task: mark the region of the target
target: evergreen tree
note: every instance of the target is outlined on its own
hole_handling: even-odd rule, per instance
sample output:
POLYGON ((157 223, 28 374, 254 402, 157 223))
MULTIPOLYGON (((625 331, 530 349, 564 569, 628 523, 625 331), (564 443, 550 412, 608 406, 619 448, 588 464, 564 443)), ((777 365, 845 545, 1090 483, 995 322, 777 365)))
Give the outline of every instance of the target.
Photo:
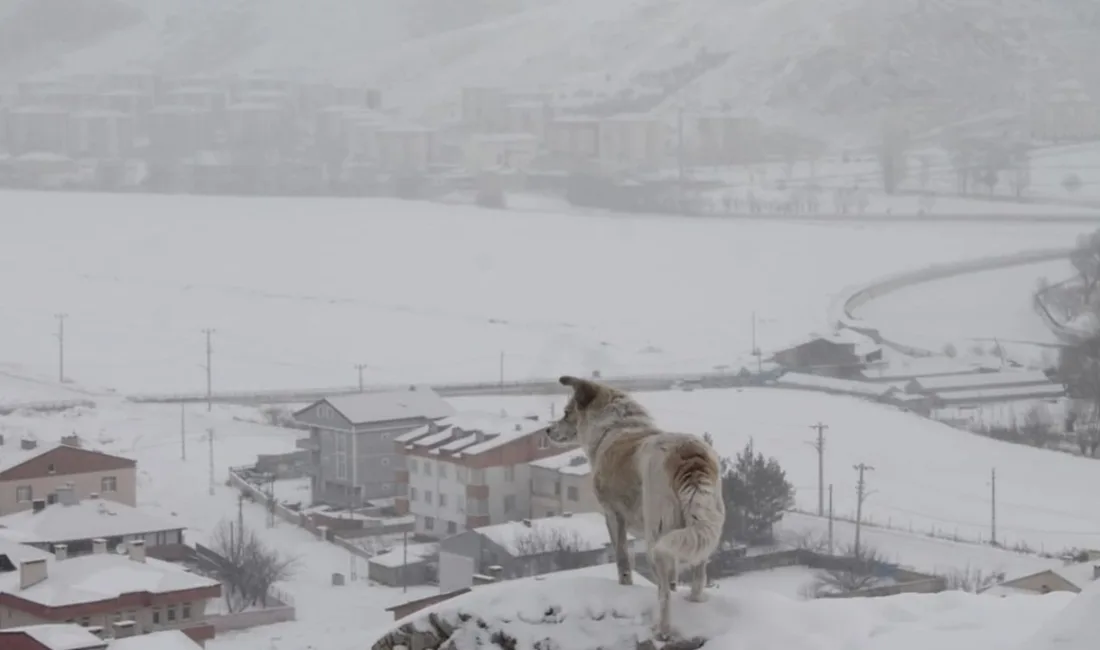
POLYGON ((793 487, 786 478, 784 471, 774 457, 768 458, 756 450, 751 439, 732 464, 726 463, 724 468, 723 485, 724 499, 727 505, 727 518, 723 533, 724 540, 739 539, 751 544, 766 543, 773 541, 773 526, 782 519, 784 511, 793 505, 793 487))

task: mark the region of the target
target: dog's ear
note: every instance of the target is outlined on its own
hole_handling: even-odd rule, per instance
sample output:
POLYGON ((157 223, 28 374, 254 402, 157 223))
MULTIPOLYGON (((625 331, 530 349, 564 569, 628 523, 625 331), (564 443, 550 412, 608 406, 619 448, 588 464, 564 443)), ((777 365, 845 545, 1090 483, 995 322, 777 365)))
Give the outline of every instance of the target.
POLYGON ((561 376, 559 382, 563 385, 573 388, 574 392, 574 400, 577 408, 583 409, 588 407, 596 398, 599 394, 601 390, 601 386, 591 381, 571 376, 561 376))

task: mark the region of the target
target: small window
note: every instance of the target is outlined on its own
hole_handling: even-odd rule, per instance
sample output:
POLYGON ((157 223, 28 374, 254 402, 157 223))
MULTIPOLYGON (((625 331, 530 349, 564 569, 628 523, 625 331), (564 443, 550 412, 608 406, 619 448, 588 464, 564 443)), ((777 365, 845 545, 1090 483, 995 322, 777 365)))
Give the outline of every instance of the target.
POLYGON ((25 502, 29 502, 33 500, 33 491, 32 486, 17 486, 16 491, 17 501, 21 503, 25 502))
POLYGON ((152 615, 152 623, 155 625, 159 625, 161 622, 161 613, 159 609, 153 609, 151 613, 152 615))
POLYGON ((556 496, 560 496, 561 492, 561 483, 555 480, 554 485, 554 495, 556 496))
POLYGON ((181 607, 181 619, 187 620, 191 618, 191 603, 183 603, 181 607))
POLYGON ((433 472, 432 471, 432 466, 430 462, 426 460, 424 463, 424 474, 428 476, 432 476, 433 472))
POLYGON ((456 522, 450 521, 447 524, 447 530, 448 534, 455 534, 457 531, 457 526, 456 522))
POLYGON ((429 504, 433 503, 432 502, 432 492, 426 490, 424 493, 424 501, 429 504))
POLYGON ((514 466, 507 466, 504 471, 504 477, 505 481, 509 482, 513 482, 515 479, 515 470, 514 466))
POLYGON ((512 513, 515 509, 515 495, 506 495, 503 501, 504 509, 506 513, 512 513))
POLYGON ((48 464, 47 469, 48 474, 52 475, 56 473, 55 464, 52 463, 48 464))
POLYGON ((425 529, 430 531, 434 529, 434 525, 435 521, 434 517, 425 517, 424 521, 425 525, 425 529))
POLYGON ((417 460, 414 458, 409 458, 409 473, 416 473, 418 466, 417 460))
POLYGON ((166 610, 167 616, 167 620, 170 622, 175 621, 177 612, 175 607, 167 607, 166 610))
POLYGON ((101 478, 101 493, 110 493, 117 492, 117 478, 113 476, 106 476, 101 478))
POLYGON ((439 463, 439 469, 438 476, 442 478, 447 478, 448 476, 447 465, 443 463, 439 463))
POLYGON ((538 449, 543 450, 550 448, 550 441, 546 435, 541 435, 538 439, 537 445, 538 449))
POLYGON ((415 501, 418 497, 418 491, 416 487, 410 487, 409 493, 410 495, 410 499, 415 501))
POLYGON ((444 507, 447 505, 447 499, 446 494, 440 493, 438 496, 438 502, 439 506, 444 507))
POLYGON ((574 486, 569 486, 567 489, 567 496, 568 500, 573 501, 579 501, 578 489, 574 486))
POLYGON ((80 625, 84 627, 89 627, 90 625, 90 617, 85 616, 80 619, 80 625))

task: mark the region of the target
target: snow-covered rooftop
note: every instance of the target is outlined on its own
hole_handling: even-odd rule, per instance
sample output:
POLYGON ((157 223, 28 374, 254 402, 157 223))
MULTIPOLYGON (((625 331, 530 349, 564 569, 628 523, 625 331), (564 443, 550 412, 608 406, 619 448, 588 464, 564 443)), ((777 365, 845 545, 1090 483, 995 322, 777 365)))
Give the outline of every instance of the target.
POLYGON ((353 424, 360 424, 416 418, 425 418, 434 419, 454 414, 454 409, 433 390, 425 386, 418 386, 413 389, 398 391, 369 392, 326 398, 327 402, 353 424))
POLYGON ((546 427, 548 423, 525 417, 510 417, 489 412, 471 411, 457 414, 398 436, 394 441, 418 448, 433 448, 432 452, 471 456, 492 450, 504 444, 534 433, 546 427))
POLYGON ((1052 385, 1050 378, 1042 371, 1037 370, 1021 371, 1014 371, 1006 370, 1001 372, 931 377, 922 377, 912 380, 920 391, 936 393, 946 391, 990 388, 1032 384, 1037 385, 1052 385))
MULTIPOLYGON (((75 624, 41 624, 28 626, 17 627, 0 630, 0 646, 9 647, 7 642, 2 641, 5 635, 24 635, 32 639, 47 650, 84 650, 101 647, 105 642, 87 629, 75 624)), ((151 648, 150 650, 160 650, 151 648)))
POLYGON ((70 558, 47 563, 47 578, 27 588, 20 588, 20 570, 0 574, 0 592, 49 607, 57 607, 108 600, 130 593, 164 593, 219 586, 217 581, 189 572, 177 565, 147 557, 140 562, 123 555, 104 553, 70 558))
POLYGON ((189 638, 186 634, 179 630, 163 630, 146 634, 113 640, 108 644, 108 650, 198 650, 203 647, 189 638))
MULTIPOLYGON (((12 439, 6 440, 4 445, 0 447, 0 473, 5 471, 65 445, 58 442, 43 443, 36 440, 38 444, 32 449, 22 449, 19 439, 12 439)), ((84 452, 95 454, 105 454, 105 452, 79 447, 74 447, 84 452)))
POLYGON ((407 562, 414 563, 432 555, 438 551, 438 545, 433 543, 407 544, 407 548, 403 545, 399 545, 389 551, 371 557, 369 562, 390 568, 401 566, 407 562))
POLYGON ((0 517, 0 536, 24 543, 48 543, 121 536, 184 529, 183 523, 166 520, 134 507, 101 499, 88 499, 69 505, 58 503, 49 505, 39 512, 28 510, 0 517))
MULTIPOLYGON (((1095 582, 1074 597, 1070 603, 1022 644, 1015 646, 1020 650, 1095 650, 1100 636, 1100 616, 1096 616, 1100 608, 1100 582, 1095 582)), ((1025 602, 1032 599, 1020 598, 1025 602)), ((1042 600, 1049 598, 1047 594, 1042 600)))
POLYGON ((50 561, 54 558, 53 554, 48 552, 5 537, 0 537, 0 555, 7 556, 10 561, 16 566, 23 562, 44 559, 50 561))
POLYGON ((591 469, 586 453, 582 448, 569 450, 557 455, 530 462, 530 466, 551 470, 564 474, 581 476, 589 473, 591 469))
POLYGON ((805 373, 787 372, 774 382, 781 387, 800 388, 857 395, 868 397, 880 398, 897 389, 889 384, 849 380, 805 373))
MULTIPOLYGON (((477 528, 476 531, 500 546, 514 556, 522 556, 530 546, 540 547, 560 540, 576 551, 589 551, 609 546, 610 540, 604 515, 597 513, 578 513, 567 516, 559 516, 521 521, 508 522, 477 528)), ((546 551, 552 550, 547 546, 546 551)))

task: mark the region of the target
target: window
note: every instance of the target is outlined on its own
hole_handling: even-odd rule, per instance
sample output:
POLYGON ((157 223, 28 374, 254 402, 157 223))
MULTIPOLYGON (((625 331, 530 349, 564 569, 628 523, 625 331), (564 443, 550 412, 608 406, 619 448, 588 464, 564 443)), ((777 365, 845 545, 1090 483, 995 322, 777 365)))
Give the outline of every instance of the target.
POLYGON ((426 530, 430 531, 434 529, 434 525, 435 521, 434 517, 425 517, 424 521, 426 530))
POLYGON ((509 482, 513 482, 515 479, 515 470, 514 466, 507 466, 504 471, 504 477, 505 481, 509 482))
POLYGON ((469 474, 469 468, 462 466, 456 466, 456 478, 459 482, 464 483, 468 482, 469 474))
POLYGON ((410 458, 408 462, 409 464, 409 473, 417 473, 418 464, 416 458, 410 458))
POLYGON ((88 627, 90 624, 90 617, 85 616, 80 619, 80 625, 84 627, 88 627))
POLYGON ((515 510, 515 495, 505 495, 503 504, 505 512, 509 513, 515 510))
POLYGON ((465 495, 459 494, 457 502, 458 506, 457 508, 458 512, 463 513, 465 512, 465 495))
POLYGON ((416 487, 410 487, 410 491, 409 492, 411 501, 412 500, 416 500, 418 496, 418 492, 416 487))
POLYGON ((447 498, 446 494, 440 493, 438 496, 438 500, 439 506, 444 507, 447 505, 447 498))
POLYGON ((438 476, 442 478, 447 478, 448 474, 447 468, 447 464, 443 463, 439 463, 438 469, 439 467, 438 476))
POLYGON ((181 607, 181 618, 186 620, 191 618, 191 603, 183 603, 181 607))
POLYGON ((447 530, 448 534, 455 534, 457 531, 457 524, 450 520, 447 524, 447 530))
POLYGON ((161 622, 161 614, 159 609, 152 609, 152 623, 155 625, 159 625, 161 622))
POLYGON ((579 501, 578 491, 575 486, 569 486, 567 489, 567 496, 568 500, 573 501, 579 501))
POLYGON ((51 463, 52 464, 48 464, 47 470, 48 474, 52 475, 56 473, 55 465, 51 463))
POLYGON ((318 405, 316 412, 318 418, 323 420, 328 419, 332 419, 335 414, 334 410, 328 403, 322 403, 318 405))
POLYGON ((537 446, 539 450, 544 450, 550 448, 550 442, 546 434, 539 436, 537 446))
POLYGON ((101 478, 101 493, 117 492, 117 478, 113 476, 106 476, 101 478))
POLYGON ((561 493, 561 485, 560 481, 555 481, 554 484, 554 495, 560 497, 561 493))
POLYGON ((424 501, 429 504, 432 504, 432 492, 427 490, 424 493, 424 501))
POLYGON ((381 462, 382 466, 389 466, 391 462, 391 460, 387 455, 386 457, 382 457, 381 462))
POLYGON ((17 502, 29 502, 33 500, 33 491, 32 486, 18 486, 16 489, 17 502))
POLYGON ((430 461, 425 460, 424 465, 424 474, 428 476, 432 476, 433 472, 432 471, 432 466, 430 461))
POLYGON ((175 606, 166 607, 167 619, 170 622, 175 621, 177 612, 175 606))

